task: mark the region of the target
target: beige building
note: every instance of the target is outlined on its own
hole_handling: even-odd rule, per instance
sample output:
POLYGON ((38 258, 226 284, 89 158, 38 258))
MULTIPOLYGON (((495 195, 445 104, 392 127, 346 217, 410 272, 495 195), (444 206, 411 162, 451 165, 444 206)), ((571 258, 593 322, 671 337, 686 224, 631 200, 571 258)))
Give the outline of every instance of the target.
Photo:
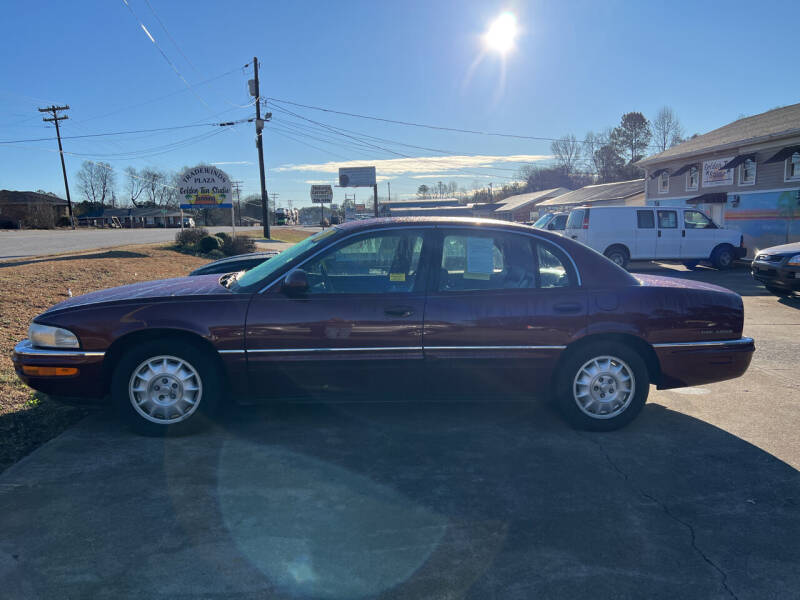
POLYGON ((637 179, 628 181, 585 186, 576 190, 565 193, 539 203, 537 207, 541 213, 569 210, 580 205, 592 206, 625 205, 631 205, 636 206, 645 204, 644 179, 637 179))

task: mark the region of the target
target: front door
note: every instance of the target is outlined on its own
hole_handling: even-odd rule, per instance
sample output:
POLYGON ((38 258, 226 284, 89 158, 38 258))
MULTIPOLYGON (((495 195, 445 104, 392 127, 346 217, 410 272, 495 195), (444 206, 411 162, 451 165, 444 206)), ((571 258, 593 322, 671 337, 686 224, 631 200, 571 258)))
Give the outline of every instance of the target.
POLYGON ((431 289, 428 294, 423 340, 426 368, 426 388, 437 397, 457 397, 476 393, 502 394, 518 393, 535 394, 548 390, 552 369, 563 349, 572 339, 573 333, 584 329, 587 316, 586 294, 577 284, 577 274, 566 254, 553 244, 531 236, 509 232, 464 230, 444 228, 440 230, 438 249, 431 261, 439 269, 432 272, 431 289))
POLYGON ((358 398, 387 392, 412 393, 413 383, 418 383, 422 365, 422 330, 425 296, 423 271, 424 230, 394 228, 345 239, 298 266, 305 271, 309 284, 308 292, 299 296, 288 296, 282 292, 280 282, 262 294, 255 296, 249 308, 246 326, 246 344, 251 392, 255 397, 306 396, 314 397, 323 392, 355 392, 358 398))
POLYGON ((683 234, 681 253, 681 258, 708 259, 715 245, 716 237, 715 233, 717 228, 711 220, 704 214, 697 210, 687 208, 684 212, 683 234))
POLYGON ((675 259, 681 257, 681 252, 682 230, 679 226, 677 210, 657 210, 657 234, 656 253, 655 258, 662 259, 675 259))

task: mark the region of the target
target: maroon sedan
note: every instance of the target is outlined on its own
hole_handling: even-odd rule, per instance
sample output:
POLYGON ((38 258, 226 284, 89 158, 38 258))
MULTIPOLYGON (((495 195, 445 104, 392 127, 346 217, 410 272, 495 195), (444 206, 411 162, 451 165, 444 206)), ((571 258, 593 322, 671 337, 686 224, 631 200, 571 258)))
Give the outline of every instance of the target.
POLYGON ((548 232, 494 220, 431 219, 361 221, 338 226, 311 237, 248 272, 180 278, 129 285, 70 298, 35 318, 27 338, 15 347, 14 360, 18 374, 30 387, 59 396, 111 397, 124 418, 140 432, 157 433, 191 424, 199 411, 212 412, 226 401, 243 402, 265 398, 314 398, 340 391, 359 398, 456 398, 475 393, 541 395, 553 397, 568 420, 579 428, 611 430, 630 422, 644 406, 651 383, 663 389, 695 385, 737 377, 745 373, 754 350, 754 340, 742 337, 743 305, 739 295, 714 285, 645 275, 631 275, 588 247, 548 232))

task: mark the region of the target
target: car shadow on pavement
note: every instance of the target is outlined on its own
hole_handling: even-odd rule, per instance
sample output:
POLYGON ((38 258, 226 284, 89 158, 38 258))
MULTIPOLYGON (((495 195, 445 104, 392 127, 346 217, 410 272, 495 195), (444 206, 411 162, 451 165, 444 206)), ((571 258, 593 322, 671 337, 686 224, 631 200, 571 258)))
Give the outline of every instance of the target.
POLYGON ((107 414, 89 418, 13 466, 0 477, 0 586, 23 597, 118 597, 433 598, 744 598, 791 597, 800 587, 800 510, 800 475, 794 468, 724 430, 652 402, 626 430, 602 434, 573 431, 544 404, 488 402, 478 403, 336 403, 237 408, 193 436, 163 439, 140 437, 125 431, 107 414))
POLYGON ((49 257, 10 262, 0 262, 0 268, 13 267, 36 263, 91 259, 112 259, 135 258, 148 258, 148 255, 136 252, 115 250, 86 254, 79 254, 64 256, 49 257))

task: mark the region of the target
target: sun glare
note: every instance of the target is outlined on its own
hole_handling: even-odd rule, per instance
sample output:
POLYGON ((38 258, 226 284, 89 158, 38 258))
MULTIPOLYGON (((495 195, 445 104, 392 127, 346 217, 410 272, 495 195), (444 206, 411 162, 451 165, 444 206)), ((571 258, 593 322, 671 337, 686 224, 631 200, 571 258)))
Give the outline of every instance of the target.
POLYGON ((504 12, 492 22, 488 30, 484 36, 484 41, 487 48, 504 55, 511 50, 514 46, 515 39, 518 33, 517 22, 516 16, 508 12, 504 12))

